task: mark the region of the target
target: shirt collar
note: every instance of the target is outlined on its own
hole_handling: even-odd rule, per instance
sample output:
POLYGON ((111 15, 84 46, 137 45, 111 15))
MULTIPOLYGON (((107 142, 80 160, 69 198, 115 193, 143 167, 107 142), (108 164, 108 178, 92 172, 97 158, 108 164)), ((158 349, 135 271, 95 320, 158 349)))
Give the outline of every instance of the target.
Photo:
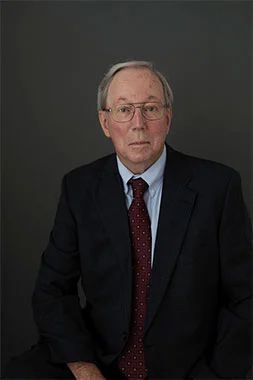
POLYGON ((162 180, 163 175, 166 162, 166 147, 164 146, 163 152, 157 161, 150 167, 144 172, 140 174, 135 174, 130 171, 120 160, 117 155, 117 163, 119 172, 123 181, 124 189, 125 194, 128 194, 130 190, 129 191, 128 181, 132 178, 136 179, 137 178, 141 178, 147 182, 149 186, 149 192, 151 197, 153 197, 158 187, 159 182, 162 180))

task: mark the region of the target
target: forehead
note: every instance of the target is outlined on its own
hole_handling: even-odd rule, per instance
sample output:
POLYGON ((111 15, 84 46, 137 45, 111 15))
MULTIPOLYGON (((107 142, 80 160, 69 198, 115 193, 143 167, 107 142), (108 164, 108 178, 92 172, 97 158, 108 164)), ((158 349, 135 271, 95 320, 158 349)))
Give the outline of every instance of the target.
POLYGON ((115 74, 109 86, 107 98, 107 103, 111 104, 119 102, 130 102, 134 103, 140 102, 144 102, 148 100, 154 100, 164 101, 163 87, 158 77, 152 72, 148 69, 144 68, 125 68, 115 74))

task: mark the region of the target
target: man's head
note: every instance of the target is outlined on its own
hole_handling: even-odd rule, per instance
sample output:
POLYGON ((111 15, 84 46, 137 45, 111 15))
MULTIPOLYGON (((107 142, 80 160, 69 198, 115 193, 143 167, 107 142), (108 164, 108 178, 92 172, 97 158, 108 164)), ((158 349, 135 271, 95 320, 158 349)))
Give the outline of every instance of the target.
POLYGON ((144 171, 154 163, 161 155, 166 137, 169 131, 171 121, 173 96, 172 92, 166 80, 163 75, 154 69, 152 64, 148 62, 138 61, 132 61, 114 65, 105 76, 100 84, 98 92, 98 104, 99 120, 105 135, 112 140, 116 152, 123 164, 127 167, 134 173, 140 173, 144 171))

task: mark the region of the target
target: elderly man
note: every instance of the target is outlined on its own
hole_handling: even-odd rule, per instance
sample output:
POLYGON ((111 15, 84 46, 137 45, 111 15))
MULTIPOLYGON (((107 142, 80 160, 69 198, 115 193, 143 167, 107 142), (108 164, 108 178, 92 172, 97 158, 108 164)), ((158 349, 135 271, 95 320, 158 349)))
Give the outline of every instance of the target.
POLYGON ((98 98, 99 119, 105 136, 111 139, 115 149, 115 153, 72 171, 64 177, 60 199, 54 225, 48 246, 43 255, 33 298, 34 314, 41 338, 39 344, 9 365, 9 376, 32 378, 74 378, 81 380, 112 378, 147 379, 172 379, 194 378, 198 379, 245 378, 250 375, 251 360, 250 343, 250 301, 252 293, 250 277, 251 257, 251 225, 242 197, 239 174, 235 171, 223 165, 185 155, 174 150, 165 143, 171 125, 173 96, 169 85, 163 75, 148 62, 131 61, 113 66, 105 76, 99 87, 98 98), (80 306, 77 287, 80 277, 87 301, 83 310, 80 306))

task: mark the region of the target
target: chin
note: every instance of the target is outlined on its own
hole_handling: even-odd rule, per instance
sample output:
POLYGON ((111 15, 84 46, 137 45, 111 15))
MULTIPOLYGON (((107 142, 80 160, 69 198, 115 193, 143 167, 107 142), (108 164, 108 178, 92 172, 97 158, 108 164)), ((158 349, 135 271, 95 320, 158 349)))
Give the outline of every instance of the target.
POLYGON ((129 153, 129 159, 130 157, 137 160, 145 160, 152 157, 152 152, 149 145, 138 148, 133 148, 129 153))
POLYGON ((148 161, 152 160, 152 156, 151 156, 148 154, 133 154, 129 156, 130 161, 132 161, 132 162, 137 164, 146 163, 144 162, 148 161))

